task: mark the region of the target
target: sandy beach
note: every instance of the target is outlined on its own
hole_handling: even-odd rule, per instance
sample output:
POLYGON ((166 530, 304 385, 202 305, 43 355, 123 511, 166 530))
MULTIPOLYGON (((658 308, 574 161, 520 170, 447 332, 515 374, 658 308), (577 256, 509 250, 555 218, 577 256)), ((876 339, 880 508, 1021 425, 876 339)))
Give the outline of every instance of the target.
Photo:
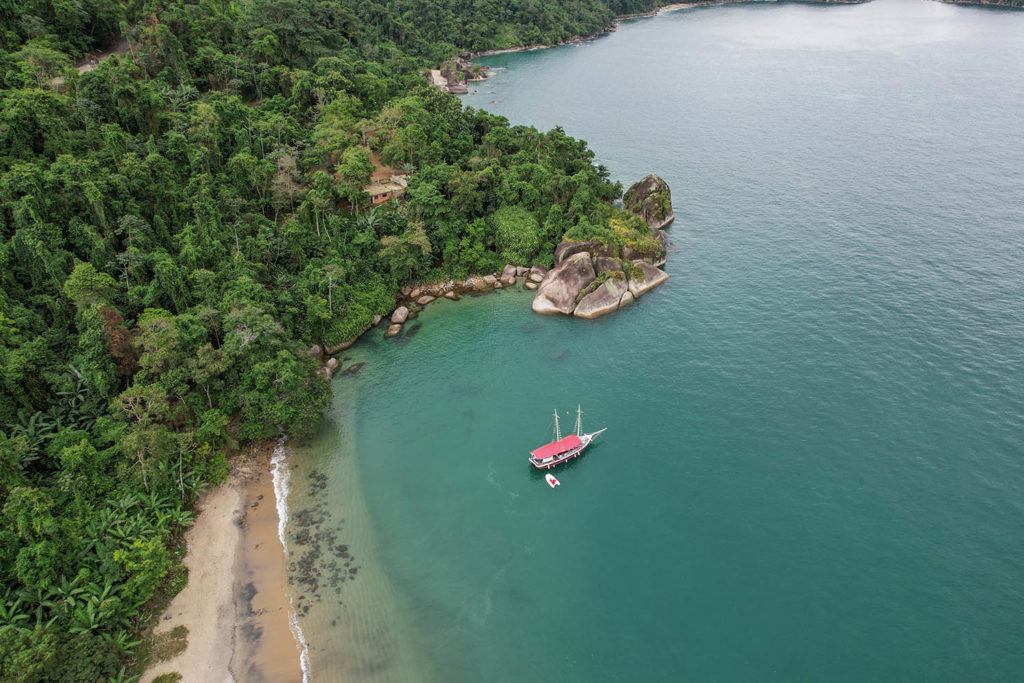
POLYGON ((155 635, 164 634, 181 625, 188 629, 187 646, 180 654, 151 666, 140 679, 145 683, 167 673, 179 672, 184 683, 218 683, 224 681, 302 681, 299 650, 290 628, 284 552, 278 536, 278 520, 270 461, 274 441, 258 442, 233 460, 229 477, 223 486, 207 491, 197 506, 197 521, 186 535, 188 552, 184 562, 190 574, 186 587, 173 599, 154 630, 155 635))

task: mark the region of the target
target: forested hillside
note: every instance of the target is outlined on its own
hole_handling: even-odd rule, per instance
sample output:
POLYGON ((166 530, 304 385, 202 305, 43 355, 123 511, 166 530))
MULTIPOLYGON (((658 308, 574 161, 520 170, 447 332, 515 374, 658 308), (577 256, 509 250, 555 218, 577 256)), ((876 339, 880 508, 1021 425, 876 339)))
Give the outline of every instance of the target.
POLYGON ((616 13, 649 9, 651 4, 572 0, 332 2, 297 0, 120 3, 111 1, 0 3, 0 542, 0 680, 95 681, 131 677, 134 643, 156 590, 174 590, 172 542, 191 521, 190 506, 203 486, 224 479, 227 455, 243 440, 313 430, 330 393, 308 347, 348 340, 393 306, 395 289, 412 278, 492 271, 509 261, 543 263, 566 230, 582 236, 605 230, 620 188, 609 182, 585 144, 561 133, 509 126, 503 118, 462 108, 457 98, 427 86, 420 71, 455 52, 561 40, 601 30, 616 13), (364 192, 373 156, 411 173, 406 204, 369 210, 364 192), (123 50, 81 73, 75 62, 120 42, 123 50))

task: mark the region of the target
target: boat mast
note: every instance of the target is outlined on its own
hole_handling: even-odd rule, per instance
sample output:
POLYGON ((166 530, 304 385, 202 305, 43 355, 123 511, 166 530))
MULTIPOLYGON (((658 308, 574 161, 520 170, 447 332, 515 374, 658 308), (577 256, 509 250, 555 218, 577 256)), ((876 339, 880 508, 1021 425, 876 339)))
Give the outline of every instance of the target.
POLYGON ((581 425, 582 427, 581 418, 582 413, 580 405, 578 404, 577 418, 576 431, 577 436, 582 436, 581 425))
POLYGON ((555 427, 555 441, 560 441, 561 439, 560 428, 557 410, 554 411, 555 427))

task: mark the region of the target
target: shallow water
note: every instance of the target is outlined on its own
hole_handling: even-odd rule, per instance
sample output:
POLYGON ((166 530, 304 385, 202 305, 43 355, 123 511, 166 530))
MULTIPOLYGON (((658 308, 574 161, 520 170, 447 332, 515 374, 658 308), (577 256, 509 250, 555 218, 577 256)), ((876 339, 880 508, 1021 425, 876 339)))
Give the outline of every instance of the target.
MULTIPOLYGON (((344 355, 365 367, 334 380, 335 401, 321 436, 292 451, 291 536, 298 512, 316 506, 320 533, 334 532, 359 572, 321 595, 301 621, 308 639, 314 680, 1020 680, 1024 675, 1024 351, 1024 128, 1019 124, 1024 68, 1024 14, 911 0, 880 0, 858 6, 743 5, 675 12, 622 24, 616 33, 584 45, 488 58, 487 63, 507 67, 465 102, 542 128, 558 124, 589 141, 613 176, 627 183, 655 170, 671 184, 678 219, 670 231, 669 281, 627 310, 595 321, 537 317, 529 311, 529 293, 509 291, 428 306, 413 339, 385 340, 377 329, 344 355), (585 456, 556 472, 563 486, 551 491, 526 462, 527 452, 548 439, 551 409, 572 410, 582 402, 586 428, 609 427, 585 456), (324 489, 310 487, 312 470, 325 475, 324 489)), ((295 555, 309 550, 288 540, 295 555)))

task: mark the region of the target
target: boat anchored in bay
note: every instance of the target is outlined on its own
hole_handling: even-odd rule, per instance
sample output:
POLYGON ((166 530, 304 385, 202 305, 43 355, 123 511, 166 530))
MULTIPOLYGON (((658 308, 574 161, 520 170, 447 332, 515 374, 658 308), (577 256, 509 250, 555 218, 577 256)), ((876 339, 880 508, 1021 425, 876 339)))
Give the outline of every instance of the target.
POLYGON ((575 433, 565 437, 561 436, 557 411, 554 412, 554 441, 532 451, 529 459, 532 464, 539 469, 549 469, 577 457, 595 438, 606 430, 605 428, 595 432, 586 434, 582 433, 582 411, 578 405, 575 433))

